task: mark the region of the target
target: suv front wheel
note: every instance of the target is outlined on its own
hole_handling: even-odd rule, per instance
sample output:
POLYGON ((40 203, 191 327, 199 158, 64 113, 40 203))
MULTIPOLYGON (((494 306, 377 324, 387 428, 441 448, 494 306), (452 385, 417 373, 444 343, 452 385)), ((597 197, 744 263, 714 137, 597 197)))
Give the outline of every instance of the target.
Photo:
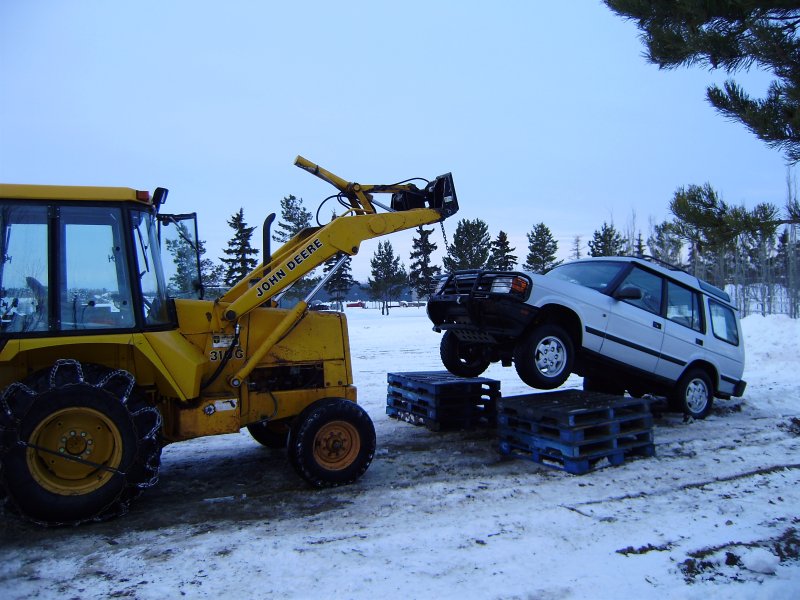
POLYGON ((454 332, 446 331, 442 338, 440 346, 440 355, 443 364, 450 373, 462 377, 478 377, 488 368, 490 361, 486 359, 484 349, 479 345, 464 343, 460 341, 454 332))
POLYGON ((710 378, 704 370, 696 368, 686 372, 678 382, 670 400, 675 409, 695 419, 704 419, 711 411, 713 400, 713 390, 710 378))
POLYGON ((563 384, 570 375, 574 361, 574 347, 571 339, 563 328, 554 324, 544 324, 536 327, 526 334, 514 349, 514 362, 517 373, 526 384, 536 389, 554 389, 563 384))

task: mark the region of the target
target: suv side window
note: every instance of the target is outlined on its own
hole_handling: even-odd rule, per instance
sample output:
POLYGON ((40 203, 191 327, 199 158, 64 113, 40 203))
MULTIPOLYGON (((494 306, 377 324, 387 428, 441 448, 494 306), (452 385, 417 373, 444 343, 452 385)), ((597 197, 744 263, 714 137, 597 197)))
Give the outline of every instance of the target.
POLYGON ((649 312, 659 315, 661 314, 662 296, 662 278, 652 273, 636 267, 631 271, 625 278, 617 289, 627 286, 634 286, 642 290, 642 298, 637 300, 629 299, 623 301, 643 309, 649 312))
POLYGON ((667 319, 684 326, 700 332, 703 330, 700 309, 699 294, 685 287, 671 281, 667 281, 667 311, 666 315, 667 319))
POLYGON ((732 309, 713 300, 709 300, 710 318, 713 333, 716 337, 736 346, 739 346, 739 334, 735 315, 732 309))

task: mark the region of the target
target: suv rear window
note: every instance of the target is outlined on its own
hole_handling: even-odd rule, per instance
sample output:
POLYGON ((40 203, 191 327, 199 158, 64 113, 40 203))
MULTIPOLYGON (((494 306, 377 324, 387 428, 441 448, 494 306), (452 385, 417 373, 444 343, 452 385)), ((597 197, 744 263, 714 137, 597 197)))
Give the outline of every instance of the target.
POLYGON ((739 345, 739 334, 736 322, 736 318, 732 309, 717 302, 709 299, 710 318, 713 332, 716 337, 725 341, 733 345, 739 345))

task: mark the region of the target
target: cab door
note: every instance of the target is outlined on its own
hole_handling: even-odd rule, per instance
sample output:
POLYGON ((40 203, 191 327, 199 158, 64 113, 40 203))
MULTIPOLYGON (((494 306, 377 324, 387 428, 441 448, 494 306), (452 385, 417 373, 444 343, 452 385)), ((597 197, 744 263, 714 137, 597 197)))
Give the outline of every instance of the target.
POLYGON ((651 373, 656 370, 664 338, 664 319, 662 315, 662 295, 663 279, 658 275, 635 265, 615 290, 617 294, 632 287, 641 290, 641 298, 613 299, 605 336, 600 353, 607 358, 645 372, 651 373))
POLYGON ((169 296, 173 298, 192 298, 199 299, 203 298, 203 289, 200 268, 200 246, 197 233, 196 213, 174 215, 170 214, 159 214, 158 219, 158 234, 163 268, 169 296))

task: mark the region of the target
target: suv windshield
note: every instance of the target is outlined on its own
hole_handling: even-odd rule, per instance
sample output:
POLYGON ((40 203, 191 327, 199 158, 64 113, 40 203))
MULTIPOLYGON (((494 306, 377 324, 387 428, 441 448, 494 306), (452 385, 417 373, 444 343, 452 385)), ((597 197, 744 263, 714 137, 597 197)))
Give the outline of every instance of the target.
POLYGON ((628 264, 621 262, 603 262, 591 261, 580 263, 570 263, 556 267, 548 272, 546 276, 559 279, 594 289, 601 292, 605 291, 620 272, 628 264))

